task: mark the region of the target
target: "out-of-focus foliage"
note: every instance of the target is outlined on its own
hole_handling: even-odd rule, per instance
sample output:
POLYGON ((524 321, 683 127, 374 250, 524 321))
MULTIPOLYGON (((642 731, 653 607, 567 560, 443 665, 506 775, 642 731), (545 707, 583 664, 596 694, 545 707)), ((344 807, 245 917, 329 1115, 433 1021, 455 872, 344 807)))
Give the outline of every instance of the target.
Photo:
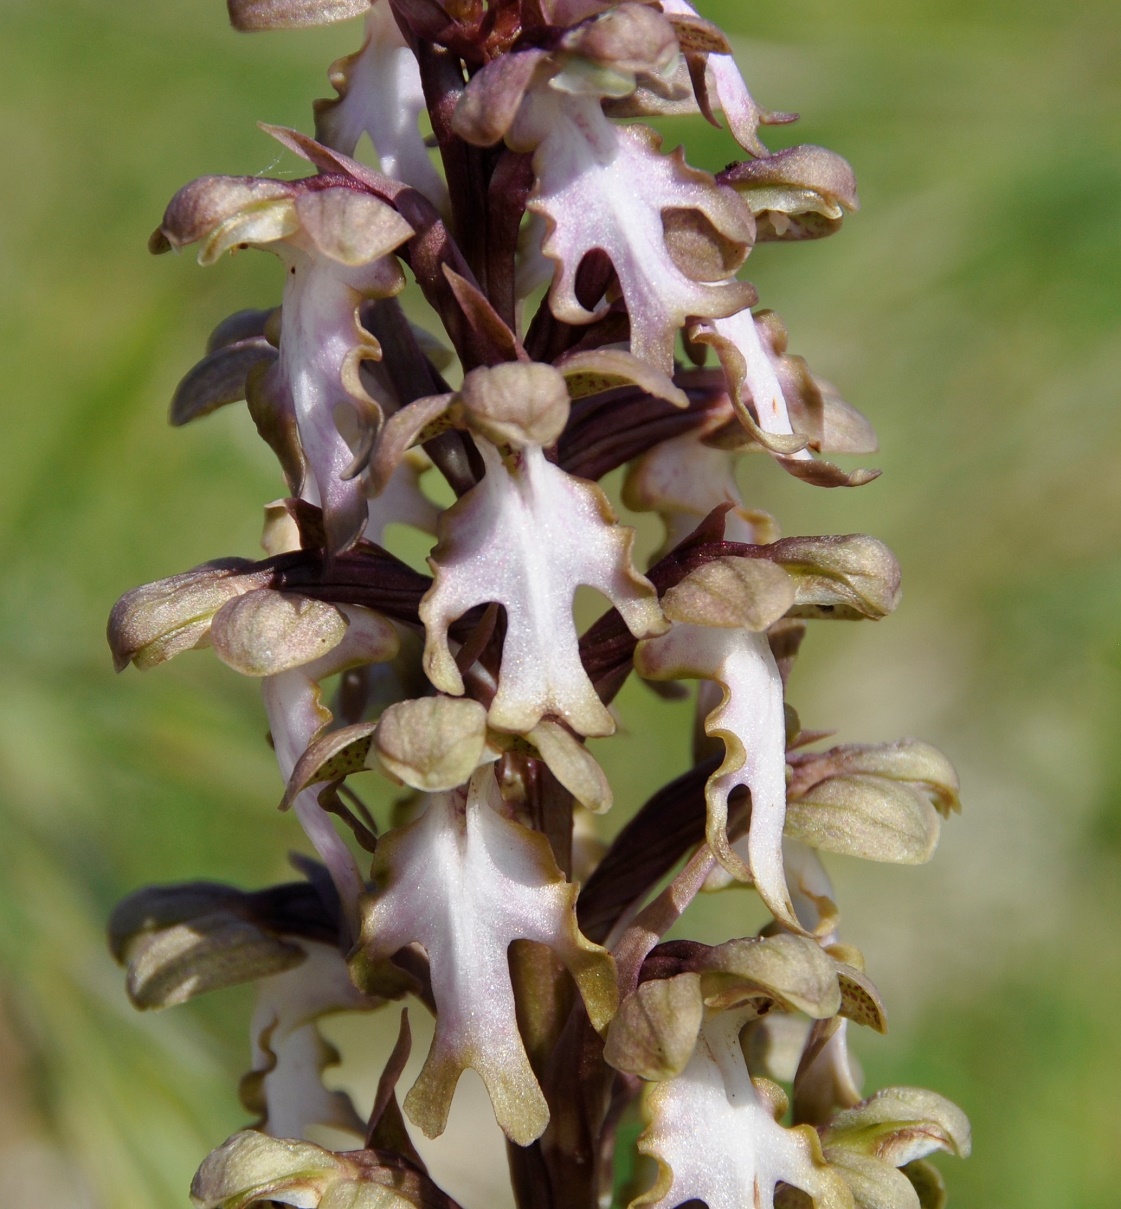
MULTIPOLYGON (((807 727, 840 727, 840 741, 921 734, 952 755, 961 773, 965 811, 929 867, 904 869, 833 862, 846 938, 860 945, 894 1015, 889 1037, 860 1040, 870 1082, 933 1085, 964 1107, 974 1122, 975 1158, 946 1172, 953 1204, 1114 1208, 1119 1177, 1117 938, 1121 925, 1121 427, 1116 414, 1121 365, 1121 75, 1121 19, 1113 0, 1071 6, 1004 0, 742 6, 721 0, 703 11, 742 38, 740 61, 760 103, 805 113, 798 127, 768 131, 772 148, 803 140, 836 148, 857 167, 863 210, 835 240, 751 254, 746 273, 794 332, 795 347, 875 421, 885 477, 859 490, 825 492, 790 480, 762 456, 743 478, 747 502, 775 513, 787 533, 868 531, 890 544, 903 566, 906 602, 878 627, 823 627, 810 637, 790 693, 807 727)), ((310 100, 328 93, 326 63, 357 46, 356 27, 245 38, 227 29, 220 0, 7 0, 0 8, 0 370, 6 458, 0 485, 2 696, 0 700, 0 813, 6 860, 0 888, 0 1189, 12 1205, 172 1209, 203 1154, 245 1121, 233 1090, 244 1061, 247 1001, 236 993, 153 1018, 135 1015, 103 945, 103 923, 114 900, 143 883, 206 876, 252 886, 283 877, 286 848, 301 843, 294 821, 273 813, 280 791, 253 688, 206 659, 181 659, 157 677, 114 678, 102 631, 109 606, 124 589, 222 554, 255 554, 259 508, 281 488, 241 408, 175 434, 164 426, 165 404, 215 322, 247 302, 273 305, 281 284, 264 257, 200 274, 189 258, 150 263, 143 242, 176 187, 202 172, 289 171, 254 121, 310 127, 310 100)), ((620 798, 610 826, 685 764, 688 716, 631 685, 620 704, 633 740, 597 746, 620 798), (653 754, 636 746, 654 724, 668 729, 653 754)), ((751 896, 726 892, 698 905, 706 940, 742 933, 751 896)), ((736 151, 704 125, 666 122, 667 144, 686 139, 693 163, 717 169, 736 151)))

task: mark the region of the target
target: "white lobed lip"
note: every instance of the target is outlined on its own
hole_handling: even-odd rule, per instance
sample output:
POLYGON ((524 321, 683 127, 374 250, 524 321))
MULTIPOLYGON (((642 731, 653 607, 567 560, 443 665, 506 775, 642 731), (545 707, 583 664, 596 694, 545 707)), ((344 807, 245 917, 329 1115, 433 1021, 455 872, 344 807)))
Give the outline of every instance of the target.
POLYGON ((738 1035, 751 1011, 711 1014, 704 1022, 693 1057, 681 1075, 656 1085, 648 1100, 650 1123, 638 1142, 640 1150, 658 1160, 662 1176, 642 1202, 652 1209, 669 1209, 693 1198, 702 1200, 712 1209, 773 1208, 775 1187, 781 1180, 809 1193, 819 1208, 852 1206, 838 1177, 823 1162, 812 1126, 787 1129, 776 1121, 774 1105, 758 1091, 748 1071, 738 1035))
POLYGON ((786 745, 782 680, 765 635, 740 628, 721 628, 674 622, 669 634, 643 642, 636 654, 636 670, 653 679, 699 678, 716 682, 723 690, 722 699, 704 720, 705 734, 723 739, 726 758, 706 784, 707 840, 723 867, 737 879, 752 882, 776 918, 797 932, 802 930, 789 898, 782 858, 782 834, 786 810, 785 753, 786 745), (751 791, 752 811, 746 864, 729 844, 727 833, 728 801, 732 789, 742 785, 751 791))
POLYGON ((528 92, 508 137, 511 145, 523 150, 534 149, 535 186, 527 208, 547 221, 549 230, 541 251, 556 263, 549 301, 554 315, 571 323, 588 323, 598 316, 579 303, 575 288, 577 270, 586 252, 601 248, 610 259, 618 277, 631 324, 631 353, 670 373, 675 335, 689 316, 711 317, 733 313, 751 300, 751 287, 733 277, 716 283, 693 280, 675 263, 666 244, 662 210, 697 210, 715 229, 735 240, 747 235, 751 217, 737 197, 674 157, 661 155, 651 132, 641 127, 617 126, 605 116, 599 97, 562 93, 543 87, 528 92))
POLYGON ((316 103, 316 131, 319 141, 345 155, 352 157, 363 134, 368 135, 377 155, 382 172, 422 192, 442 213, 448 210, 447 187, 432 161, 418 126, 418 118, 426 109, 419 68, 396 23, 389 0, 375 0, 367 15, 365 40, 360 51, 332 65, 331 80, 339 94, 338 99, 316 103))
POLYGON ((429 795, 423 814, 415 822, 388 834, 379 846, 374 869, 376 890, 365 903, 361 944, 365 957, 388 957, 407 944, 420 943, 428 955, 437 1014, 435 1036, 424 1068, 405 1100, 405 1110, 430 1138, 442 1133, 456 1084, 463 1069, 476 1069, 487 1087, 500 1126, 516 1143, 526 1146, 544 1131, 550 1115, 518 1030, 507 951, 515 938, 545 943, 568 966, 584 996, 592 1022, 604 1026, 614 1008, 615 981, 611 957, 578 933, 575 917, 576 891, 556 866, 547 839, 506 817, 492 767, 477 770, 468 785, 447 793, 429 795))
POLYGON ((449 624, 476 605, 495 601, 506 608, 507 622, 497 694, 490 706, 490 723, 499 730, 528 733, 547 714, 557 714, 582 735, 612 734, 614 723, 595 691, 581 663, 572 606, 579 585, 594 587, 616 606, 636 638, 659 631, 664 625, 653 586, 634 569, 630 559, 631 529, 617 525, 600 488, 569 475, 547 460, 540 446, 526 446, 512 470, 488 441, 480 437, 476 440, 488 470, 483 480, 441 516, 440 540, 430 560, 436 577, 420 608, 426 630, 425 667, 432 682, 447 693, 463 693, 463 682, 446 643, 449 624))

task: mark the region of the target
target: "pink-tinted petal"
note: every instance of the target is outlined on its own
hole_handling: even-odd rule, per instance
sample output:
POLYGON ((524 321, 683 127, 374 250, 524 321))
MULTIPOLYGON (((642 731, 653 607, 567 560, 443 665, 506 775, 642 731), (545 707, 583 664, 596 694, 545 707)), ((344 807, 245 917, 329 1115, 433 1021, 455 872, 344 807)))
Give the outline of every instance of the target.
POLYGON ((635 636, 660 632, 664 625, 652 585, 634 569, 629 556, 634 532, 618 524, 600 488, 568 475, 547 460, 539 447, 527 446, 509 468, 489 441, 477 439, 487 470, 484 479, 441 516, 439 542, 430 559, 435 579, 420 608, 426 630, 425 669, 435 685, 454 696, 463 693, 463 682, 447 643, 448 626, 476 605, 495 601, 505 607, 507 622, 498 690, 490 709, 490 725, 502 730, 528 733, 547 713, 560 716, 581 735, 611 734, 615 726, 582 667, 572 608, 575 591, 581 585, 593 586, 614 604, 635 636))
POLYGON ((424 814, 414 823, 382 838, 375 861, 376 894, 365 904, 360 959, 388 957, 406 944, 421 943, 428 955, 437 1014, 435 1038, 421 1074, 405 1100, 406 1111, 429 1137, 442 1133, 458 1077, 465 1068, 475 1069, 487 1087, 499 1124, 513 1141, 526 1146, 543 1132, 550 1116, 518 1031, 507 953, 513 939, 533 940, 551 947, 577 980, 593 1022, 603 1028, 614 1009, 615 989, 612 959, 580 934, 575 923, 575 888, 564 881, 545 838, 504 817, 493 770, 484 768, 461 790, 431 796, 424 814))
POLYGON ((692 1199, 703 1200, 709 1209, 773 1209, 775 1187, 781 1180, 811 1195, 815 1209, 853 1209, 846 1187, 825 1165, 814 1130, 808 1126, 786 1129, 775 1120, 775 1106, 750 1078, 738 1040, 744 1017, 737 1013, 722 1013, 705 1021, 692 1059, 681 1075, 656 1086, 648 1098, 649 1125, 638 1141, 640 1151, 658 1160, 660 1172, 654 1187, 631 1203, 632 1209, 642 1206, 670 1209, 692 1199))
POLYGON ((377 153, 382 172, 418 190, 442 210, 446 207, 447 189, 428 152, 418 126, 418 116, 426 109, 417 60, 405 42, 387 0, 375 2, 367 18, 366 37, 362 50, 331 65, 330 79, 339 94, 337 99, 316 102, 316 137, 324 144, 351 157, 363 133, 368 135, 377 153))
POLYGON ((581 324, 598 317, 579 302, 575 287, 577 270, 586 253, 601 248, 613 262, 630 318, 632 354, 670 372, 674 337, 688 316, 723 317, 744 307, 754 291, 732 277, 751 244, 753 225, 745 206, 715 185, 711 177, 688 167, 680 155, 661 156, 658 136, 641 126, 616 126, 603 114, 598 97, 564 94, 543 87, 528 94, 508 139, 518 150, 534 150, 536 184, 528 208, 548 220, 550 230, 542 249, 556 264, 549 302, 555 316, 567 322, 581 324), (664 214, 689 216, 689 239, 715 256, 724 270, 719 277, 694 278, 677 262, 668 243, 664 214))
POLYGON ((723 866, 738 879, 752 881, 769 908, 786 925, 801 931, 787 888, 782 861, 782 839, 786 808, 785 763, 785 727, 782 680, 764 633, 675 622, 668 634, 642 643, 636 652, 635 665, 640 674, 653 679, 703 678, 715 681, 723 688, 723 700, 705 719, 705 734, 724 740, 725 760, 706 784, 707 815, 706 838, 723 866), (727 835, 728 798, 738 785, 751 791, 752 808, 746 865, 731 847, 727 835))

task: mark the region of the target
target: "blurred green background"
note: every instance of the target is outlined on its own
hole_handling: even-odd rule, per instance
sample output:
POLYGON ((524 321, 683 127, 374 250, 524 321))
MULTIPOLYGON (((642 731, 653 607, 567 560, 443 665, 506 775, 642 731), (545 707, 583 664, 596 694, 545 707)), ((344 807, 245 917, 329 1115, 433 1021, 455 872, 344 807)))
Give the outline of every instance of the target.
MULTIPOLYGON (((808 727, 835 727, 846 742, 919 734, 947 750, 961 771, 965 814, 947 824, 936 860, 918 870, 833 861, 847 940, 862 947, 894 1017, 889 1036, 858 1039, 869 1085, 925 1084, 960 1102, 975 1123, 975 1157, 943 1165, 954 1205, 1116 1209, 1121 1181, 1121 962, 1121 429, 1115 416, 1121 369, 1121 18, 1115 1, 937 0, 731 4, 702 6, 736 35, 744 74, 761 104, 804 114, 799 125, 770 131, 770 146, 816 141, 840 151, 856 166, 864 209, 830 242, 756 250, 748 274, 789 325, 792 345, 874 420, 884 478, 856 492, 825 492, 794 482, 760 458, 742 476, 748 502, 775 512, 786 533, 870 531, 890 543, 903 565, 907 599, 897 615, 877 626, 820 625, 807 642, 790 694, 808 727)), ((189 256, 149 261, 144 242, 176 187, 200 173, 289 171, 255 121, 310 127, 310 100, 327 92, 326 63, 358 46, 358 26, 244 38, 228 30, 220 0, 4 0, 0 8, 0 364, 7 472, 0 478, 1 582, 0 814, 6 853, 0 887, 0 1202, 46 1209, 173 1209, 203 1154, 244 1121, 233 1090, 246 1059, 247 992, 149 1018, 133 1013, 103 943, 103 922, 116 899, 142 883, 208 877, 255 885, 286 877, 286 851, 302 845, 294 820, 274 813, 280 790, 255 690, 202 653, 145 676, 114 678, 102 633, 109 608, 124 589, 217 556, 255 552, 262 506, 280 485, 241 408, 177 434, 165 427, 165 404, 215 322, 240 306, 271 305, 280 291, 276 262, 253 254, 203 272, 189 256)), ((633 688, 621 700, 626 737, 600 748, 617 782, 618 821, 687 759, 684 715, 633 688)), ((698 120, 688 134, 691 161, 715 169, 735 152, 698 120)), ((743 895, 705 904, 702 927, 734 933, 743 895)), ((482 1189, 468 1209, 501 1204, 482 1189)))

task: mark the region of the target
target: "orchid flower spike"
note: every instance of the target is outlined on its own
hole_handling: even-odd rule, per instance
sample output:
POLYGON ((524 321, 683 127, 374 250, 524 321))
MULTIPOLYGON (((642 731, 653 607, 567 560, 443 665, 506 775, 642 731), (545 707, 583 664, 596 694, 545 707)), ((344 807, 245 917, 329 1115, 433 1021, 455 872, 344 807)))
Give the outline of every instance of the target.
POLYGON ((900 568, 883 543, 861 533, 786 537, 758 501, 782 471, 812 486, 860 488, 879 472, 827 461, 876 451, 870 422, 790 349, 785 327, 740 274, 753 246, 833 236, 859 204, 852 169, 838 153, 804 144, 769 152, 762 129, 794 120, 754 101, 727 35, 686 0, 227 0, 236 29, 281 31, 354 20, 354 52, 329 70, 336 97, 315 104, 313 133, 265 127, 302 161, 303 178, 202 176, 175 195, 149 245, 156 253, 196 245, 203 265, 250 247, 274 253, 284 271, 274 304, 223 319, 171 401, 176 426, 241 400, 279 464, 279 499, 266 498, 265 558, 222 558, 126 592, 112 612, 108 634, 116 666, 148 669, 203 646, 261 686, 282 814, 272 822, 318 855, 294 857, 307 880, 249 892, 207 881, 137 890, 114 913, 110 942, 137 1008, 167 1007, 242 981, 257 988, 240 1101, 252 1120, 202 1161, 190 1192, 197 1209, 459 1209, 459 1189, 439 1187, 423 1157, 445 1128, 464 1071, 480 1076, 511 1161, 508 1196, 491 1171, 490 1201, 531 1209, 706 1205, 711 1209, 935 1209, 946 1197, 931 1152, 969 1153, 969 1124, 956 1105, 920 1088, 864 1090, 857 1049, 887 1027, 884 1001, 841 919, 826 862, 852 856, 907 865, 931 860, 943 821, 959 808, 957 775, 943 754, 913 737, 867 745, 801 725, 790 672, 814 623, 885 620, 900 603, 900 568), (640 804, 609 742, 621 727, 652 752, 674 723, 637 725, 623 687, 633 673, 660 697, 694 696, 691 754, 668 783, 640 804), (663 148, 659 119, 687 115, 725 127, 743 157, 714 174, 663 148), (346 1010, 384 1031, 389 1003, 398 1041, 373 1080, 356 1030, 351 1054, 335 1051, 319 1029, 324 1016, 346 1010), (721 943, 686 939, 699 893, 722 893, 721 943), (398 1103, 411 1042, 409 1011, 434 1017, 428 1054, 398 1103), (753 935, 742 905, 751 893, 764 926, 753 935), (598 816, 612 808, 626 816, 601 834, 598 816), (661 533, 634 527, 653 512, 661 533))

